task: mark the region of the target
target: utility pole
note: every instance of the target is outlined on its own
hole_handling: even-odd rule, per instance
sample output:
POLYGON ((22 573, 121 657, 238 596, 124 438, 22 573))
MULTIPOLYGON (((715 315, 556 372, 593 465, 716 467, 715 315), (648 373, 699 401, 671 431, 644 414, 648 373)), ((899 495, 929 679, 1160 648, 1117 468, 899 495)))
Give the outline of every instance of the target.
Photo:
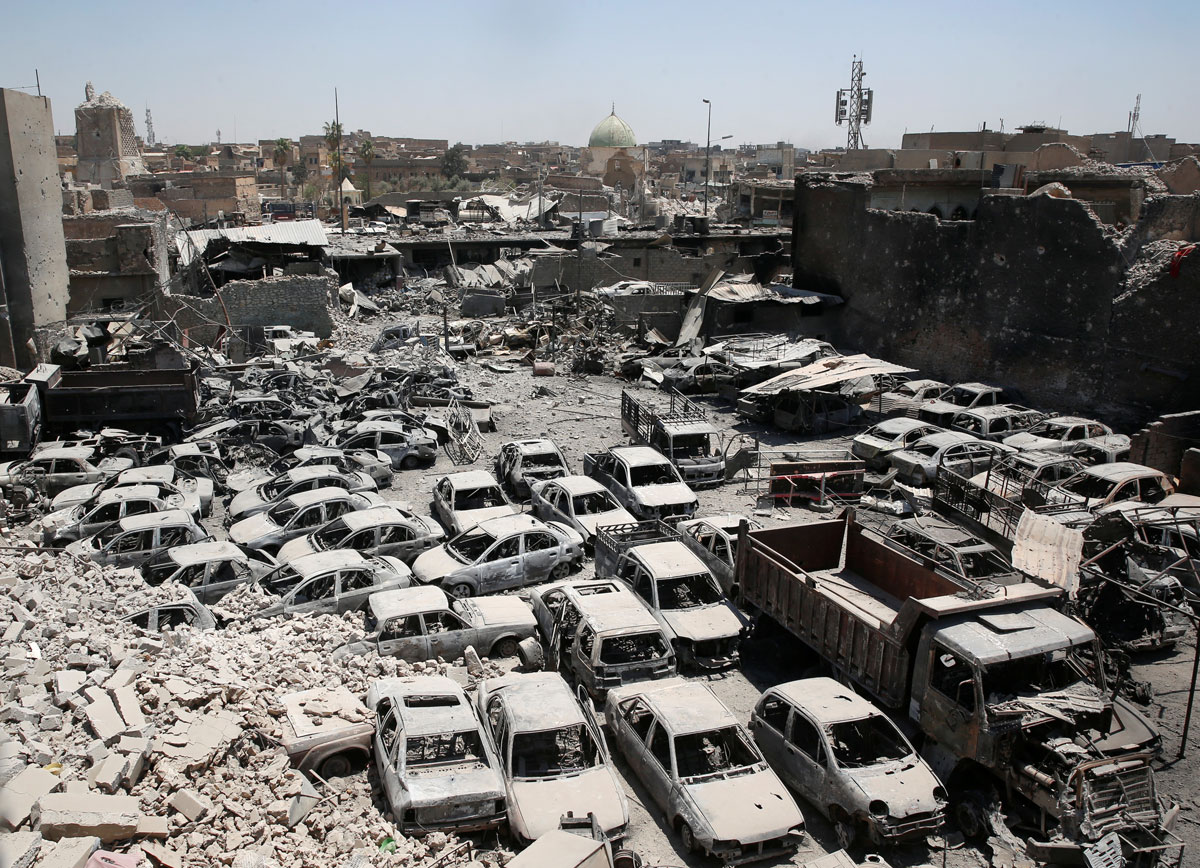
POLYGON ((337 133, 336 139, 337 145, 337 174, 335 178, 335 194, 339 209, 342 234, 345 235, 348 229, 348 215, 341 192, 341 186, 343 169, 342 156, 342 135, 340 123, 337 88, 335 86, 335 125, 337 133))
POLYGON ((708 209, 709 189, 711 178, 711 101, 708 99, 701 100, 708 106, 707 115, 708 113, 706 143, 706 152, 704 202, 704 216, 708 217, 708 209))

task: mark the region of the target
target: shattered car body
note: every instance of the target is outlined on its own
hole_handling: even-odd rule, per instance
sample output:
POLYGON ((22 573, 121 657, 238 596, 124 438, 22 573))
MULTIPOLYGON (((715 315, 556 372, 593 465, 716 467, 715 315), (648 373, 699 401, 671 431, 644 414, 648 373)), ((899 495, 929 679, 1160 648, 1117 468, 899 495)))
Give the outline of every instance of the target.
POLYGON ((699 557, 717 580, 723 591, 734 599, 737 595, 736 569, 738 532, 741 525, 744 521, 751 530, 762 527, 758 522, 741 515, 733 514, 723 514, 688 520, 680 523, 677 527, 681 541, 699 557))
POLYGON ((381 556, 366 557, 352 550, 337 550, 312 554, 280 566, 259 580, 259 585, 268 592, 280 596, 281 600, 255 613, 254 617, 270 617, 281 614, 312 613, 344 614, 366 608, 371 594, 393 589, 410 587, 412 574, 408 567, 396 558, 381 556))
POLYGON ((583 560, 583 540, 579 534, 565 525, 544 522, 525 514, 490 518, 471 527, 446 542, 420 555, 413 563, 414 576, 423 584, 438 584, 454 597, 464 597, 542 582, 552 577, 563 578, 575 569, 583 560))
POLYGON ((278 701, 284 712, 280 721, 281 743, 292 765, 301 770, 313 770, 324 779, 346 776, 357 765, 369 760, 375 727, 367 709, 345 686, 333 687, 317 687, 286 694, 278 701))
POLYGON ((513 674, 485 680, 479 685, 475 700, 486 738, 501 762, 507 794, 509 828, 519 841, 529 842, 560 826, 562 818, 569 813, 579 818, 593 813, 602 835, 611 842, 626 837, 630 815, 623 788, 612 764, 605 741, 589 710, 584 708, 560 675, 553 673, 513 674))
POLYGON ((1033 427, 1046 418, 1046 414, 1029 408, 1008 404, 979 407, 954 414, 950 422, 949 429, 964 432, 988 441, 1002 441, 1013 435, 1018 434, 1033 427))
POLYGON ((201 603, 212 604, 238 586, 249 584, 263 577, 278 566, 274 559, 261 552, 246 552, 229 541, 208 541, 172 547, 156 554, 141 566, 142 577, 150 587, 172 582, 188 586, 201 603))
POLYGON ((1005 444, 1024 451, 1054 452, 1077 456, 1090 463, 1108 463, 1127 460, 1131 442, 1128 436, 1114 433, 1110 427, 1096 421, 1074 416, 1055 416, 1043 420, 1036 425, 1023 432, 1013 434, 1003 440, 1005 444))
POLYGON ((908 448, 921 438, 939 431, 937 427, 906 416, 899 416, 881 421, 854 437, 851 444, 851 454, 864 460, 871 469, 881 469, 887 466, 888 456, 897 451, 908 448))
POLYGON ((890 542, 932 563, 937 570, 950 573, 952 576, 973 582, 991 582, 1002 585, 1019 583, 1025 578, 990 544, 972 535, 954 523, 930 517, 901 519, 887 528, 885 538, 890 542))
POLYGON ((294 494, 326 488, 342 489, 354 493, 376 491, 376 484, 368 474, 361 472, 343 473, 335 467, 328 465, 314 465, 285 471, 266 481, 236 494, 228 504, 226 521, 231 524, 265 511, 276 503, 294 494))
POLYGON ((918 407, 927 402, 937 399, 951 387, 947 384, 929 379, 913 379, 898 385, 893 389, 883 393, 872 403, 886 416, 915 418, 918 407))
POLYGON ((416 835, 439 830, 466 832, 498 827, 506 818, 506 790, 502 764, 461 687, 449 678, 438 676, 382 679, 371 685, 366 703, 375 713, 374 751, 377 771, 396 824, 407 834, 416 835))
POLYGON ((66 551, 76 556, 88 558, 99 564, 115 566, 137 566, 164 548, 207 540, 210 534, 197 524, 191 514, 182 510, 174 509, 159 512, 128 516, 109 525, 93 536, 68 544, 66 551))
POLYGON ((74 487, 102 483, 135 465, 133 459, 122 457, 106 457, 93 464, 94 450, 86 448, 58 448, 44 450, 27 460, 0 463, 0 487, 16 484, 30 484, 49 497, 74 487))
POLYGON ((427 429, 417 429, 397 422, 379 421, 365 421, 359 423, 337 442, 338 447, 348 451, 361 450, 377 451, 387 455, 394 469, 412 469, 437 457, 437 437, 435 432, 427 429))
POLYGON ((617 745, 664 815, 668 825, 680 835, 685 851, 697 850, 733 865, 790 854, 798 848, 804 836, 804 817, 784 785, 734 716, 705 685, 671 678, 610 691, 605 706, 605 719, 617 745))
POLYGON ((589 453, 584 456, 584 474, 600 482, 613 493, 622 506, 639 519, 663 519, 669 521, 692 517, 698 506, 697 496, 686 484, 675 467, 657 450, 644 446, 612 447, 608 452, 596 454, 589 453))
POLYGON ((1091 512, 1129 499, 1153 505, 1175 492, 1175 481, 1161 470, 1129 462, 1115 462, 1086 468, 1047 492, 1046 504, 1060 507, 1068 506, 1091 512))
POLYGON ((384 505, 385 501, 373 492, 354 493, 335 487, 326 487, 296 493, 272 504, 265 510, 234 523, 229 529, 230 539, 239 546, 254 549, 278 550, 283 544, 348 512, 384 505))
POLYGON ((448 475, 441 478, 434 487, 433 506, 434 514, 451 533, 456 535, 488 519, 512 515, 519 512, 518 507, 510 504, 501 487, 493 476, 485 471, 467 471, 448 475))
POLYGON ((675 656, 669 639, 645 604, 621 583, 610 580, 555 582, 531 589, 530 602, 538 624, 549 645, 548 661, 551 668, 557 668, 571 681, 584 687, 593 699, 602 700, 607 690, 645 680, 670 677, 676 673, 675 656))
POLYGON ((371 596, 367 611, 368 638, 348 646, 349 653, 365 653, 373 648, 382 656, 392 656, 412 662, 440 659, 457 660, 469 645, 480 654, 491 658, 516 656, 519 641, 536 636, 537 624, 529 605, 520 598, 512 595, 481 596, 468 599, 453 599, 438 587, 416 586, 408 588, 381 592, 371 596))
POLYGON ((597 529, 604 525, 633 523, 637 519, 618 503, 611 492, 598 481, 589 477, 572 475, 532 484, 530 500, 534 514, 545 521, 565 523, 581 534, 587 547, 591 547, 597 529))
POLYGON ((217 628, 218 622, 217 617, 189 591, 185 591, 178 599, 158 604, 123 616, 122 620, 151 633, 171 630, 185 626, 197 631, 209 631, 217 628))
POLYGON ((840 847, 851 848, 866 838, 880 845, 937 833, 943 822, 948 801, 945 788, 895 724, 868 701, 832 679, 823 677, 790 682, 770 688, 758 701, 749 724, 760 750, 777 773, 834 824, 840 847))
POLYGON ((888 458, 889 465, 895 470, 898 479, 916 487, 923 487, 932 484, 939 466, 945 466, 964 476, 969 476, 986 468, 996 459, 1005 454, 1011 454, 1014 450, 1001 444, 980 440, 972 435, 956 431, 941 431, 918 439, 911 447, 892 452, 888 458))
POLYGON ((566 460, 558 446, 550 439, 528 439, 508 442, 503 445, 496 460, 497 478, 519 498, 529 497, 532 486, 541 482, 566 476, 569 472, 566 460))
POLYGON ((42 540, 53 546, 61 546, 94 534, 109 524, 126 516, 158 512, 170 509, 187 509, 188 505, 183 496, 173 493, 160 496, 164 492, 156 485, 132 485, 118 487, 100 492, 93 502, 59 510, 46 515, 41 521, 42 540))
POLYGON ((278 552, 278 561, 285 563, 309 553, 344 548, 352 549, 368 554, 393 555, 410 564, 422 553, 437 545, 445 539, 445 532, 433 518, 418 516, 396 504, 389 504, 345 513, 312 532, 285 543, 278 552))

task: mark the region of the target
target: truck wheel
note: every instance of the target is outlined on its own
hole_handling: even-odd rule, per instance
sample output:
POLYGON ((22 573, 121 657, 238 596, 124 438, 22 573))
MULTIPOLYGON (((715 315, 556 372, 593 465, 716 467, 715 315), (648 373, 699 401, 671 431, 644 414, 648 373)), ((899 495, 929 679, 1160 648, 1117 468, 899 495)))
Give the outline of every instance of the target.
POLYGON ((132 460, 132 466, 136 467, 141 465, 141 460, 137 451, 130 447, 125 447, 114 451, 114 457, 121 458, 126 458, 132 460))
POLYGON ((348 776, 352 770, 352 764, 349 755, 341 753, 326 758, 321 762, 318 770, 318 774, 325 779, 348 776))
POLYGON ((512 657, 518 655, 518 643, 515 638, 509 637, 497 641, 492 647, 489 657, 512 657))
POLYGON ((696 852, 697 844, 692 830, 687 822, 679 820, 679 831, 683 848, 686 853, 696 852))
POLYGON ((988 807, 990 803, 989 795, 977 789, 966 790, 957 801, 954 807, 955 820, 960 830, 968 840, 983 840, 992 832, 988 807))

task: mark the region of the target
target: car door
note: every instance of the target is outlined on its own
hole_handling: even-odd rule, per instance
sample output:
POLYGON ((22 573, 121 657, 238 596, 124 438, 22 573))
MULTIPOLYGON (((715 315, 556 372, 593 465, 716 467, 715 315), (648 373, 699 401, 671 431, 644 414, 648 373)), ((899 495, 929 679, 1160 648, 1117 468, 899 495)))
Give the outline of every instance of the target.
POLYGON ((561 545, 557 537, 547 531, 531 531, 523 534, 523 554, 522 558, 525 584, 532 584, 547 580, 560 559, 561 545))
POLYGON ((378 549, 380 529, 377 527, 362 529, 342 539, 337 548, 350 549, 369 554, 389 554, 392 552, 383 552, 378 549))
POLYGON ((380 656, 393 656, 409 662, 421 662, 431 659, 428 639, 425 633, 420 615, 415 614, 390 619, 381 626, 377 641, 377 648, 380 656))
MULTIPOLYGON (((425 631, 428 638, 430 659, 439 658, 449 661, 459 658, 468 644, 474 644, 476 631, 455 613, 447 610, 443 610, 424 614, 425 631)), ((481 654, 486 653, 489 649, 476 648, 481 654)))
POLYGON ((117 502, 110 502, 94 509, 82 519, 79 529, 80 538, 91 536, 107 525, 121 517, 121 504, 117 502))
POLYGON ((94 478, 86 472, 77 459, 59 458, 54 460, 53 465, 47 478, 48 491, 56 493, 73 486, 99 481, 100 477, 97 473, 94 478))
POLYGON ((651 727, 646 742, 645 760, 642 765, 641 779, 654 800, 664 812, 669 811, 671 791, 674 785, 675 775, 671 734, 665 729, 661 722, 656 720, 651 727))
POLYGON ((654 714, 640 697, 635 696, 622 701, 618 704, 614 729, 619 749, 634 769, 638 770, 640 778, 644 776, 642 772, 649 761, 647 740, 651 730, 657 721, 654 714))
POLYGON ((336 604, 337 613, 342 614, 346 612, 358 611, 366 607, 370 595, 378 589, 377 577, 374 571, 367 567, 355 567, 339 571, 336 604))
POLYGON ((131 531, 120 535, 111 541, 104 553, 103 559, 105 563, 120 565, 135 563, 152 549, 154 542, 154 529, 146 529, 139 531, 131 531))
POLYGON ((404 741, 398 716, 390 700, 384 699, 379 704, 376 711, 377 721, 374 747, 380 774, 389 805, 399 807, 402 788, 400 777, 401 768, 399 758, 399 750, 404 741))
POLYGON ((514 533, 494 544, 477 563, 476 567, 480 594, 522 585, 524 578, 520 545, 522 536, 518 533, 514 533))
POLYGON ((284 604, 286 612, 295 613, 307 612, 312 613, 335 613, 337 606, 336 594, 337 590, 337 575, 331 572, 303 580, 285 599, 284 604))
POLYGON ((242 584, 247 584, 253 579, 249 566, 239 561, 228 559, 209 562, 205 577, 201 600, 203 602, 215 601, 242 584))
POLYGON ((574 519, 571 507, 571 498, 563 489, 556 485, 548 485, 543 488, 542 494, 544 506, 538 504, 541 508, 537 510, 538 517, 544 520, 558 520, 578 528, 580 524, 574 519))
POLYGON ((409 563, 420 553, 434 546, 436 540, 425 531, 419 537, 416 529, 406 524, 397 523, 381 526, 378 530, 377 554, 390 555, 409 563))
POLYGON ((799 709, 793 707, 788 732, 784 738, 785 765, 791 772, 794 784, 798 791, 825 812, 829 806, 825 801, 828 764, 824 743, 817 726, 799 709))
POLYGON ((762 754, 773 768, 792 786, 796 786, 786 745, 791 707, 789 703, 776 694, 767 694, 760 699, 750 721, 753 734, 762 754))
POLYGON ((442 478, 435 488, 434 505, 437 518, 448 528, 454 529, 452 517, 453 510, 452 505, 452 485, 449 478, 442 478))

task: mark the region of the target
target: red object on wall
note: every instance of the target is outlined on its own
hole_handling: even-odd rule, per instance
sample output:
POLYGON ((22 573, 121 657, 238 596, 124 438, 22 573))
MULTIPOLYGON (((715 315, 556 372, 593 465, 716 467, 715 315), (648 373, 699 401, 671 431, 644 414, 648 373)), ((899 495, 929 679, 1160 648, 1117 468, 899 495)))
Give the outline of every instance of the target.
POLYGON ((1177 250, 1173 255, 1170 263, 1169 270, 1170 276, 1177 279, 1180 275, 1182 260, 1190 254, 1196 249, 1196 245, 1192 244, 1177 250))

